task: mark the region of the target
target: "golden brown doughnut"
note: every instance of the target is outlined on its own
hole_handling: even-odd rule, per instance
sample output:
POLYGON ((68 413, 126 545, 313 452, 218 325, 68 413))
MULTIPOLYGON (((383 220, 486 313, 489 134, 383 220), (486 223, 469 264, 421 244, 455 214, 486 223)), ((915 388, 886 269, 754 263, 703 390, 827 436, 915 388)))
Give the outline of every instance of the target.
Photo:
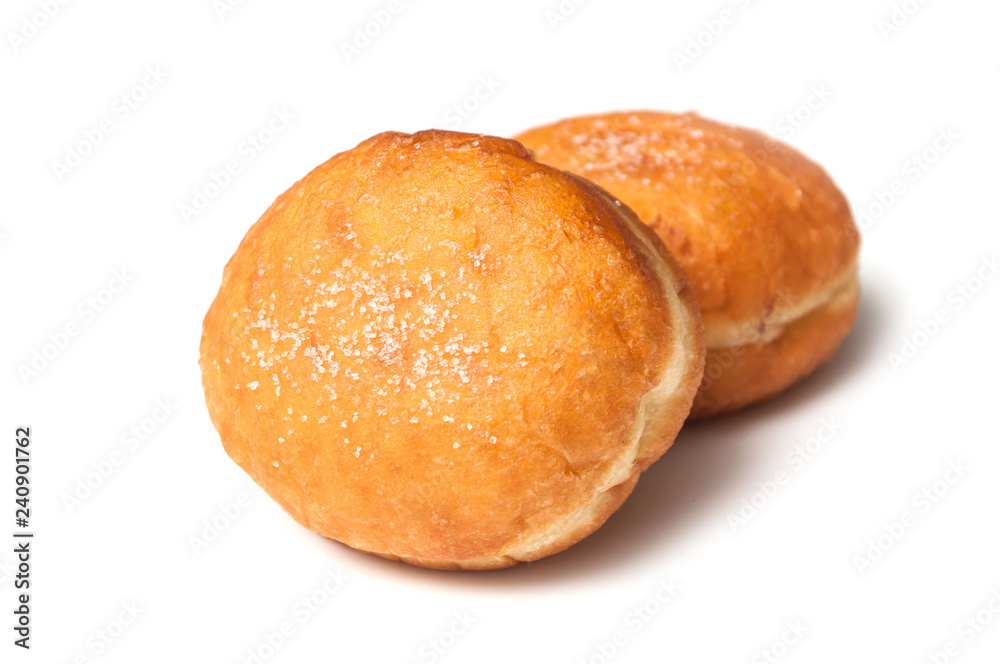
POLYGON ((710 121, 692 113, 678 115, 659 112, 622 112, 569 119, 525 132, 517 137, 540 161, 587 177, 621 199, 654 229, 688 273, 703 314, 708 351, 704 381, 693 407, 692 418, 735 410, 775 394, 804 377, 830 358, 853 326, 859 299, 857 268, 859 237, 846 199, 824 171, 797 151, 757 132, 710 121))
POLYGON ((249 231, 225 269, 221 287, 204 320, 200 362, 209 413, 228 454, 293 517, 308 528, 359 549, 420 566, 450 569, 496 569, 558 552, 596 530, 627 497, 641 473, 669 447, 688 414, 703 371, 704 337, 695 300, 681 269, 660 242, 630 210, 587 181, 535 162, 519 142, 494 137, 428 130, 417 134, 383 133, 329 159, 280 196, 249 231))

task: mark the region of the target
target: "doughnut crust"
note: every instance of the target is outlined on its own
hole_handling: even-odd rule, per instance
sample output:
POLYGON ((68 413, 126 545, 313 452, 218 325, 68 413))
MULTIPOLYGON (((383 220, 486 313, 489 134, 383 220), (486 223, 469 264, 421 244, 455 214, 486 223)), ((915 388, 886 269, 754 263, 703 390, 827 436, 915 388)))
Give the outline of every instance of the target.
POLYGON ((823 169, 796 151, 760 133, 707 120, 693 113, 625 112, 569 119, 525 132, 517 137, 540 161, 581 175, 599 184, 632 208, 662 239, 687 272, 702 310, 708 350, 704 381, 693 407, 692 418, 736 410, 784 390, 831 357, 854 324, 858 303, 857 259, 860 239, 846 199, 823 169))
POLYGON ((447 569, 499 568, 557 553, 596 530, 627 498, 641 473, 669 447, 686 418, 703 374, 705 346, 698 307, 682 270, 663 245, 630 210, 587 181, 536 162, 522 145, 507 139, 434 130, 415 134, 383 133, 329 159, 277 198, 246 236, 224 270, 222 285, 204 320, 200 361, 208 410, 228 454, 298 522, 321 534, 370 553, 420 566, 447 569))

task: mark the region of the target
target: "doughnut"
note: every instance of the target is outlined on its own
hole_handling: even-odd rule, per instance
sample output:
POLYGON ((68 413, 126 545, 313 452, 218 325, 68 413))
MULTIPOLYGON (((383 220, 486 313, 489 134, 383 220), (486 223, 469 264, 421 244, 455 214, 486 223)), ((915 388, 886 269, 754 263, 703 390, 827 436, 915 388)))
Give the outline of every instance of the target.
POLYGON ((327 160, 279 196, 247 233, 223 271, 222 284, 204 319, 199 358, 208 412, 228 455, 298 523, 326 537, 382 557, 429 568, 479 570, 505 567, 557 553, 595 531, 627 498, 642 472, 668 449, 688 415, 703 372, 705 347, 699 308, 683 271, 661 242, 630 209, 594 184, 535 161, 522 145, 506 138, 433 130, 411 134, 385 132, 327 160))
POLYGON ((692 410, 692 419, 733 411, 778 394, 831 358, 855 323, 860 294, 858 276, 859 235, 846 199, 823 169, 795 150, 755 131, 721 124, 690 113, 622 112, 568 119, 522 133, 517 137, 540 161, 590 179, 632 208, 660 237, 687 272, 701 308, 708 348, 704 378, 692 410))

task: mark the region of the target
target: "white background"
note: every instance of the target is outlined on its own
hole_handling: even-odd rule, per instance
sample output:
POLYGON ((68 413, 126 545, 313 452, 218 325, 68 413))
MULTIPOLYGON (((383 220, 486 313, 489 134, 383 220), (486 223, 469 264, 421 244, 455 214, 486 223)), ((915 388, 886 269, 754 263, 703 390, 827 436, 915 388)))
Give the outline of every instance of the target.
MULTIPOLYGON (((1000 7, 984 0, 906 2, 914 15, 887 37, 878 27, 894 10, 890 1, 719 0, 701 3, 590 0, 553 24, 553 2, 412 0, 349 62, 342 49, 386 2, 248 1, 220 17, 211 0, 151 3, 104 0, 66 3, 44 22, 32 0, 8 0, 0 13, 2 109, 0 256, 3 366, 0 420, 9 459, 16 425, 33 430, 33 646, 29 653, 13 646, 12 543, 1 548, 3 662, 243 662, 288 620, 295 629, 266 662, 752 662, 768 649, 784 662, 929 662, 953 640, 961 653, 932 661, 996 662, 1000 653, 1000 602, 989 599, 1000 587, 1000 438, 997 431, 1000 279, 975 281, 982 262, 1000 253, 996 206, 1000 54, 995 34, 1000 7), (689 428, 604 528, 567 552, 530 565, 494 573, 445 573, 416 569, 360 554, 302 529, 257 491, 224 453, 204 407, 197 358, 201 321, 238 241, 276 195, 318 163, 379 131, 455 127, 448 110, 476 91, 481 76, 499 85, 458 128, 503 135, 579 113, 638 108, 685 110, 777 134, 825 166, 844 189, 859 216, 899 179, 895 200, 863 230, 863 299, 857 328, 835 360, 793 391, 761 407, 689 428), (232 159, 241 169, 188 224, 180 211, 232 159), (679 68, 674 57, 726 8, 731 20, 692 63, 679 68), (321 587, 330 570, 350 578, 303 624, 298 600, 321 587), (107 118, 112 129, 67 176, 55 167, 107 118), (276 108, 295 118, 250 160, 245 141, 267 126, 276 108), (71 322, 80 329, 35 376, 23 370, 71 322), (882 559, 860 570, 857 560, 907 512, 914 518, 898 540, 882 537, 882 559), (829 419, 837 430, 806 463, 788 461, 829 419), (87 298, 100 298, 116 270, 125 270, 130 283, 97 313, 87 298), (797 130, 780 123, 822 87, 824 97, 797 130), (196 556, 190 541, 214 518, 226 528, 196 556), (126 118, 120 96, 143 84, 147 67, 162 69, 164 81, 147 78, 126 118), (115 626, 123 602, 134 602, 141 615, 122 630, 115 626), (151 429, 157 398, 176 404, 176 412, 151 429), (747 499, 761 507, 736 529, 730 518, 747 499), (921 347, 901 366, 890 359, 914 335, 921 347), (87 477, 99 486, 77 506, 66 503, 87 477), (782 471, 788 479, 766 502, 757 492, 782 471), (464 611, 475 623, 455 639, 445 634, 464 611), (949 317, 931 336, 917 333, 940 309, 949 317), (936 135, 949 128, 959 137, 945 150, 933 150, 936 135), (122 456, 107 478, 91 475, 116 451, 122 456), (655 599, 661 579, 679 587, 668 603, 655 599), (787 648, 780 640, 797 620, 806 633, 787 648), (970 469, 952 484, 942 483, 952 461, 970 469), (245 506, 228 524, 221 508, 240 498, 245 506), (929 149, 934 163, 916 172, 911 158, 929 149), (130 428, 144 426, 147 440, 128 444, 130 428), (645 605, 656 614, 638 623, 632 609, 645 605), (976 631, 959 624, 977 616, 990 624, 976 631), (934 504, 913 496, 937 489, 934 504), (116 638, 99 649, 101 629, 116 638), (451 646, 436 654, 431 640, 451 646)), ((0 532, 6 542, 13 530, 13 462, 7 460, 0 489, 0 532)))

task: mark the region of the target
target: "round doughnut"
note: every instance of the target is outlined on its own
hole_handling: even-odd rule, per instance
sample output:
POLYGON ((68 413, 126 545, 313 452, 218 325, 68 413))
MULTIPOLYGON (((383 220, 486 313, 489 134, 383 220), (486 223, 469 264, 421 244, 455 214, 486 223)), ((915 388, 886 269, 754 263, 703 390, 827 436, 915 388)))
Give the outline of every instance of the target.
POLYGON ((204 320, 200 359, 207 407, 228 455, 301 525, 358 549, 419 566, 447 569, 497 569, 559 552, 593 532, 624 502, 643 471, 670 446, 688 414, 703 371, 704 339, 698 307, 682 270, 663 245, 630 210, 587 181, 536 162, 522 145, 509 139, 434 130, 414 134, 382 133, 324 162, 280 196, 248 232, 224 270, 221 287, 204 320))
POLYGON ((806 376, 831 357, 854 325, 859 299, 858 267, 859 235, 846 200, 824 170, 793 149, 757 132, 717 123, 691 113, 623 112, 569 119, 523 133, 516 138, 533 151, 538 160, 588 178, 628 204, 655 231, 686 270, 701 307, 708 349, 704 379, 691 413, 694 418, 732 411, 772 396, 806 376))

